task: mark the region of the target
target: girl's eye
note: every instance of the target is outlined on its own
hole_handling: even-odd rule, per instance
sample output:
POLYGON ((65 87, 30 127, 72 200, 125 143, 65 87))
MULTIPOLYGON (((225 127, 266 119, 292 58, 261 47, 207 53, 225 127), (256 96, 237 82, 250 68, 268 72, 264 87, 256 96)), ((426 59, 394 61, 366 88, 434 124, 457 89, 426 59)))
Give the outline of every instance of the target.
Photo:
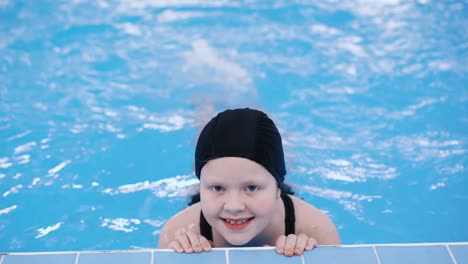
POLYGON ((224 190, 223 187, 219 186, 214 186, 213 185, 212 190, 216 192, 220 192, 224 190))
POLYGON ((249 185, 247 188, 247 191, 250 192, 254 192, 258 190, 259 189, 258 186, 253 185, 249 185))

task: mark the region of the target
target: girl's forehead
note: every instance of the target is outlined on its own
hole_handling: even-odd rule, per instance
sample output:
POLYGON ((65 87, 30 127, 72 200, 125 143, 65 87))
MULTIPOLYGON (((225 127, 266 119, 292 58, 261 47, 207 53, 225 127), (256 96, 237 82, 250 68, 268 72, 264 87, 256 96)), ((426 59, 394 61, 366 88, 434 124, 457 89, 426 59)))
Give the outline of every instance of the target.
POLYGON ((237 181, 267 180, 271 179, 274 180, 274 177, 262 166, 250 160, 244 158, 230 157, 223 157, 225 158, 220 158, 209 161, 202 169, 200 177, 201 181, 237 181))
POLYGON ((275 180, 270 175, 258 174, 248 174, 250 175, 245 174, 227 175, 226 174, 222 175, 208 174, 203 176, 200 180, 201 184, 215 184, 213 183, 220 184, 245 184, 262 183, 271 181, 274 182, 275 180))
POLYGON ((239 173, 248 174, 256 174, 269 173, 263 166, 255 162, 245 158, 233 157, 222 157, 224 158, 219 158, 211 160, 202 168, 202 174, 210 174, 214 173, 219 174, 239 173))

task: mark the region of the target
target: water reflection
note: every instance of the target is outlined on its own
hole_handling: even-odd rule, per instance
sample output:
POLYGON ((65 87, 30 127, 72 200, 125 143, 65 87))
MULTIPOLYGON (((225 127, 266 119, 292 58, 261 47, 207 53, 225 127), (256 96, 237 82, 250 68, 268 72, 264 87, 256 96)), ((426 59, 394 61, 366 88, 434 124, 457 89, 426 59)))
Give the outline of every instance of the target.
POLYGON ((461 213, 466 200, 467 134, 467 71, 466 4, 461 2, 407 1, 286 1, 145 1, 108 0, 102 1, 17 2, 0 1, 0 94, 0 193, 3 199, 0 208, 0 248, 25 251, 58 250, 56 241, 88 241, 77 246, 90 249, 112 249, 154 245, 162 223, 185 206, 189 195, 197 189, 197 181, 192 172, 194 141, 201 126, 214 112, 229 107, 259 107, 269 113, 278 124, 283 136, 288 162, 288 181, 295 185, 298 194, 328 213, 341 228, 344 242, 419 242, 467 240, 462 223, 468 221, 461 213), (422 236, 423 230, 434 230, 434 226, 451 228, 445 233, 422 236), (126 243, 120 235, 130 230, 142 239, 126 243), (95 237, 103 230, 113 230, 115 234, 104 233, 101 240, 84 238, 95 237), (397 230, 393 225, 397 219, 401 228, 397 230), (420 220, 417 226, 411 226, 415 218, 420 220))

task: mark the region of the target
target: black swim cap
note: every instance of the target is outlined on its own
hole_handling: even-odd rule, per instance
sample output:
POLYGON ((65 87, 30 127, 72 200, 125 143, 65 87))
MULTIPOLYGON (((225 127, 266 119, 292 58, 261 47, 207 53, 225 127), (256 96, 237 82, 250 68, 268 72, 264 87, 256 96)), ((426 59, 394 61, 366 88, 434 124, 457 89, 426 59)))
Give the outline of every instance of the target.
POLYGON ((242 109, 227 110, 220 113, 210 121, 207 124, 203 129, 198 139, 195 155, 195 172, 197 177, 200 178, 201 168, 210 160, 223 157, 239 157, 249 159, 263 166, 277 181, 280 187, 283 182, 286 172, 281 136, 274 123, 266 114, 258 110, 246 108, 242 109))

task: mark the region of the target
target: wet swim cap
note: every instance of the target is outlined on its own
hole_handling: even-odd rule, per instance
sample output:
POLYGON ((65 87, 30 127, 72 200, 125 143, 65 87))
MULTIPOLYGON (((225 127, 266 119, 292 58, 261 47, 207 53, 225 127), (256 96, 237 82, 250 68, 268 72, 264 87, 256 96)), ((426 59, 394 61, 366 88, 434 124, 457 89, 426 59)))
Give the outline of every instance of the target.
POLYGON ((286 172, 281 137, 273 121, 262 111, 247 108, 243 109, 227 110, 220 113, 206 124, 198 139, 195 155, 195 172, 197 177, 200 178, 201 169, 209 160, 224 157, 239 157, 249 159, 263 166, 276 179, 280 186, 283 183, 286 172))

